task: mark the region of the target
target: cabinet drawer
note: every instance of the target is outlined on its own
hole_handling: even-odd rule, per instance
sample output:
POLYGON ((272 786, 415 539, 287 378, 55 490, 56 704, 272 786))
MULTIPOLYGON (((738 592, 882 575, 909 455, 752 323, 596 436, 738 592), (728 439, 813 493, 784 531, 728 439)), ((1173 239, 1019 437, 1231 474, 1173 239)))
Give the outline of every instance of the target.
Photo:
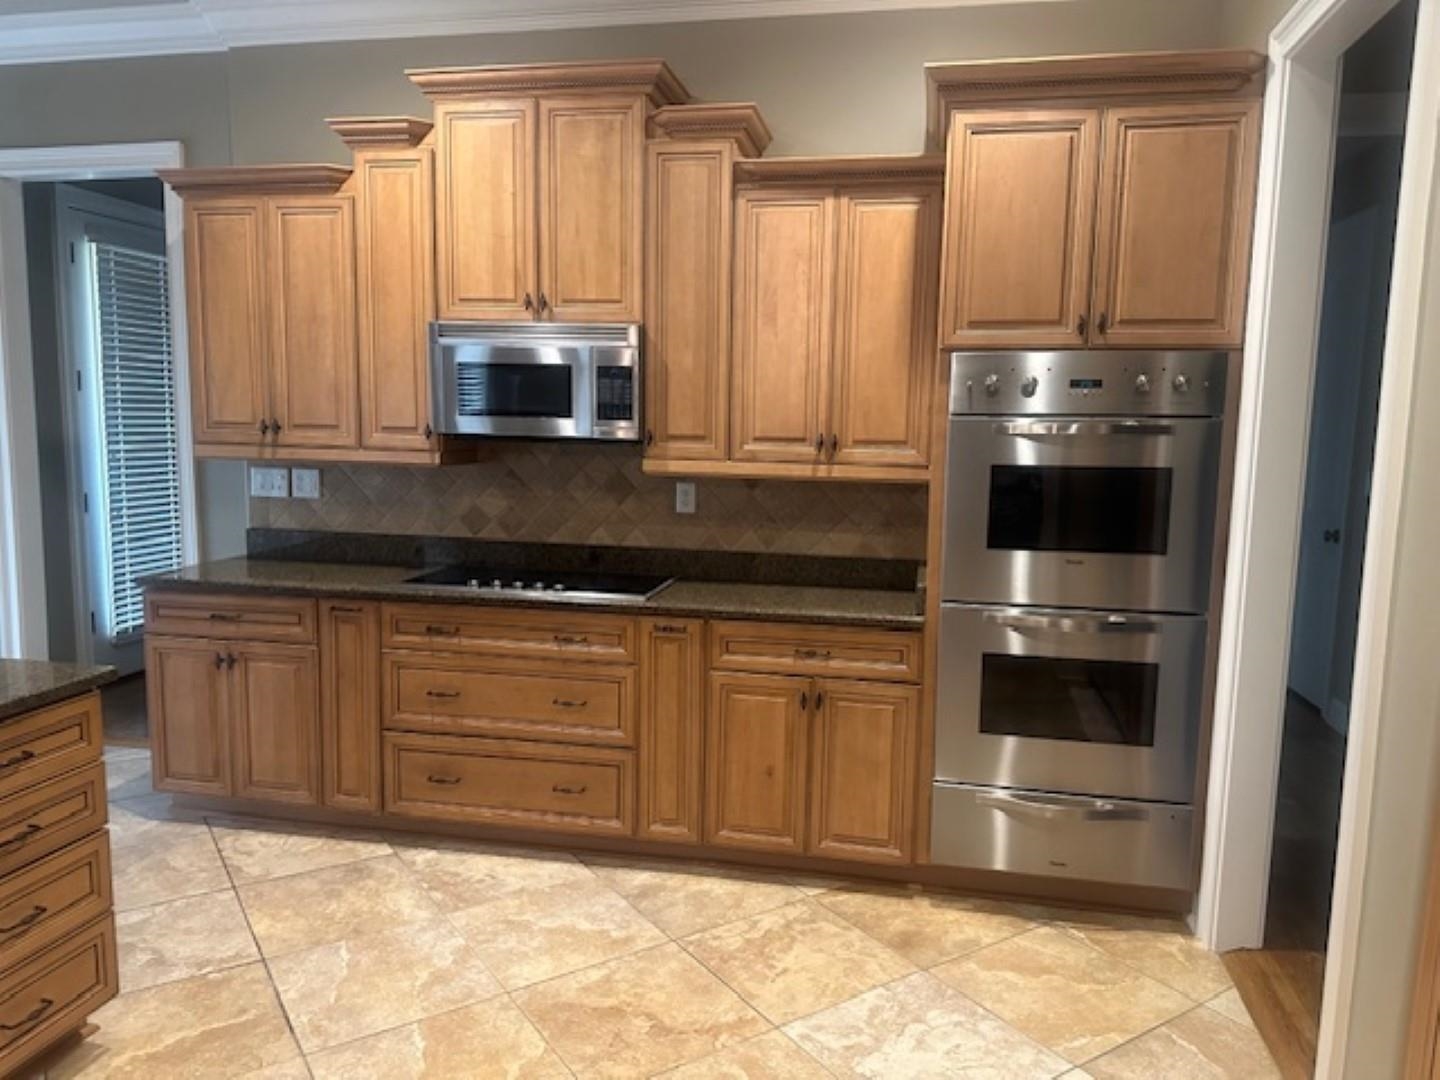
POLYGON ((567 612, 510 611, 450 605, 385 605, 383 609, 383 645, 387 648, 441 650, 511 656, 542 657, 565 657, 578 660, 629 663, 636 659, 635 620, 626 617, 567 612))
POLYGON ((711 668, 743 671, 918 682, 921 676, 922 635, 913 632, 741 622, 714 622, 711 627, 711 668))
POLYGON ((72 769, 100 759, 102 734, 99 694, 91 693, 66 702, 39 710, 0 727, 0 799, 72 769))
POLYGON ((387 811, 408 816, 461 820, 545 829, 611 834, 630 834, 633 826, 633 753, 626 751, 459 737, 416 735, 386 735, 387 811))
POLYGON ((108 914, 14 970, 6 972, 0 992, 0 1075, 11 1076, 16 1068, 65 1035, 80 1028, 86 1017, 116 995, 118 987, 114 923, 108 914))
POLYGON ((105 777, 103 763, 97 763, 56 778, 0 802, 0 875, 8 874, 101 828, 107 821, 105 777))
POLYGON ((389 728, 627 746, 634 745, 634 669, 629 667, 488 663, 462 658, 431 658, 409 653, 389 653, 385 657, 384 724, 389 728))
POLYGON ((300 598, 249 596, 226 594, 153 593, 146 598, 146 634, 220 639, 309 644, 316 640, 316 601, 300 598))
POLYGON ((0 971, 7 970, 108 911, 112 905, 110 854, 107 832, 102 830, 0 881, 0 971))

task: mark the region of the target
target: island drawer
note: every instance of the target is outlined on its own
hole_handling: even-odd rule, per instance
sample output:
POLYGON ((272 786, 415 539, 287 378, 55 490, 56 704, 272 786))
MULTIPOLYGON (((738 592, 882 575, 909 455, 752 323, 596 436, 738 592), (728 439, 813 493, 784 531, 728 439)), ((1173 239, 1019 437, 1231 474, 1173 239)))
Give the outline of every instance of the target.
POLYGON ((105 773, 103 763, 97 763, 66 774, 0 801, 0 875, 8 874, 101 828, 107 821, 105 773))
POLYGON ((146 634, 209 639, 258 641, 312 645, 316 639, 317 612, 315 600, 301 598, 179 592, 151 592, 146 599, 146 634))
POLYGON ((99 695, 93 692, 56 705, 46 707, 0 726, 0 799, 55 776, 99 759, 102 752, 102 730, 99 695))
POLYGON ((636 627, 634 618, 579 612, 522 611, 454 605, 385 604, 382 610, 384 648, 438 650, 522 657, 555 658, 632 664, 636 657, 636 627))
POLYGON ((791 674, 913 682, 921 681, 922 635, 913 632, 877 629, 734 621, 716 621, 710 627, 711 668, 762 673, 791 674))
POLYGON ((0 881, 0 971, 9 969, 110 910, 112 903, 110 852, 107 831, 102 830, 51 855, 0 881))
POLYGON ((453 658, 391 652, 384 659, 383 723, 387 728, 632 747, 635 737, 635 668, 588 665, 453 658))
POLYGON ((446 819, 562 831, 629 835, 633 830, 634 753, 600 747, 578 747, 464 737, 386 734, 386 810, 407 816, 446 819))
POLYGON ((82 1026, 86 1017, 117 994, 118 985, 114 920, 107 914, 4 976, 5 991, 0 997, 0 1075, 9 1076, 21 1065, 59 1039, 82 1026))

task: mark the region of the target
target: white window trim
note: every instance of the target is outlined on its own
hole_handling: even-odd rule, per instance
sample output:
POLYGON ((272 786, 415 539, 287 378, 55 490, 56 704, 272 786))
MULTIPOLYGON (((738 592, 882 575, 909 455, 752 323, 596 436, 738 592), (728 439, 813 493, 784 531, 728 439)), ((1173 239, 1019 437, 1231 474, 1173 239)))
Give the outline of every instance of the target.
MULTIPOLYGON (((0 518, 0 654, 42 658, 47 656, 43 560, 38 511, 39 474, 34 432, 33 377, 23 219, 18 185, 0 183, 0 284, 4 302, 0 309, 0 436, 0 495, 7 510, 33 506, 34 513, 8 512, 0 518), (18 273, 18 286, 9 278, 18 273)), ((0 180, 49 181, 122 179, 153 176, 157 169, 183 167, 185 150, 179 140, 139 143, 0 149, 0 180)), ((167 185, 164 205, 167 255, 169 259, 182 503, 182 547, 187 564, 200 560, 192 431, 184 279, 183 204, 167 185)))

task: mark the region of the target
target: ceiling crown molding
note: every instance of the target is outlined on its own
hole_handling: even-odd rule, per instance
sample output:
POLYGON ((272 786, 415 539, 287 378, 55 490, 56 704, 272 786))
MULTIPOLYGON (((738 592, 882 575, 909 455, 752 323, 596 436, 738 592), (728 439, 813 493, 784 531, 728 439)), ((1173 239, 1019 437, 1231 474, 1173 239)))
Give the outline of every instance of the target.
POLYGON ((478 34, 771 17, 984 6, 1006 3, 1071 3, 1075 0, 174 0, 86 10, 0 15, 0 64, 44 63, 224 51, 235 47, 353 40, 478 34))

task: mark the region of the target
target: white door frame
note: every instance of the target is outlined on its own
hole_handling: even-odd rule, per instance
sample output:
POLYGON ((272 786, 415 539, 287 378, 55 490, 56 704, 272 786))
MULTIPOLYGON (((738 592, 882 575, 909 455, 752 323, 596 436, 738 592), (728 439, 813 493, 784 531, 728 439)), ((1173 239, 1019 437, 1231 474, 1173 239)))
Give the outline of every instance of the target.
MULTIPOLYGON (((1202 878, 1196 913, 1196 933, 1211 947, 1223 950, 1261 945, 1266 907, 1295 576, 1339 94, 1339 58, 1396 0, 1300 0, 1270 38, 1272 69, 1268 85, 1234 490, 1202 878)), ((1382 686, 1400 523, 1403 473, 1411 432, 1410 397, 1418 366, 1421 328, 1436 315, 1422 308, 1427 239, 1440 225, 1440 0, 1421 0, 1409 107, 1362 594, 1317 1077, 1340 1076, 1357 957, 1360 897, 1367 867, 1369 821, 1374 798, 1382 686)))
MULTIPOLYGON (((120 179, 153 176, 158 169, 182 167, 185 149, 179 141, 0 149, 0 421, 0 509, 0 592, 0 654, 44 658, 48 655, 43 563, 43 540, 40 533, 38 452, 36 446, 28 291, 25 287, 25 241, 19 185, 5 181, 61 181, 120 179)), ((182 514, 182 552, 186 564, 198 561, 199 546, 194 459, 190 453, 191 427, 184 279, 183 204, 167 185, 164 205, 167 255, 170 263, 172 330, 176 383, 182 514)))

